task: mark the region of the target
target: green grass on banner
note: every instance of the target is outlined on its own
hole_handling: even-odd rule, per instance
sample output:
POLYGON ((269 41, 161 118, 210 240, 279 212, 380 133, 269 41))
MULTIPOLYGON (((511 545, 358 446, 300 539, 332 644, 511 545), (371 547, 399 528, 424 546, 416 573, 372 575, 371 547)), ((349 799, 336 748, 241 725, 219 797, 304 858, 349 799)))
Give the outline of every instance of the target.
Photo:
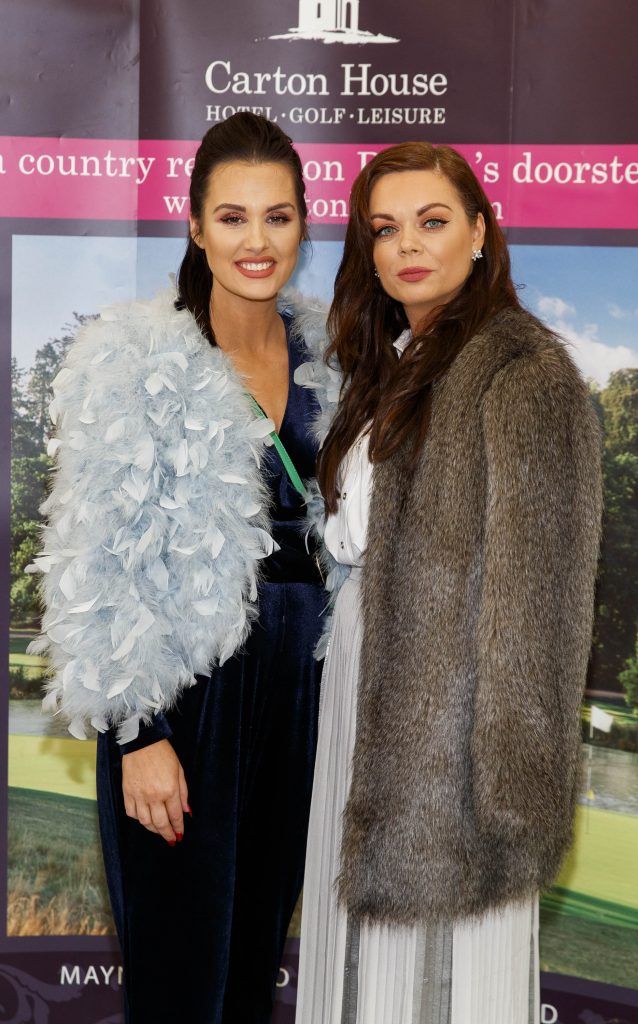
POLYGON ((561 900, 555 903, 551 893, 548 898, 542 899, 540 919, 540 961, 542 970, 630 988, 638 987, 638 929, 593 921, 579 912, 569 901, 561 900))
POLYGON ((98 837, 96 805, 93 801, 23 789, 9 789, 7 935, 105 935, 114 931, 108 900, 98 837))
POLYGON ((562 889, 569 890, 599 900, 638 909, 638 887, 636 883, 636 863, 638 847, 638 816, 582 806, 577 807, 575 830, 575 842, 566 859, 556 884, 562 889))
POLYGON ((638 846, 638 816, 578 806, 575 831, 576 841, 566 860, 556 885, 541 901, 541 969, 627 987, 638 987, 638 896, 635 865, 638 846))
POLYGON ((9 786, 50 792, 88 799, 95 799, 95 767, 96 743, 93 739, 83 741, 72 738, 45 737, 14 734, 9 736, 9 786))
POLYGON ((34 679, 43 678, 46 670, 46 660, 39 656, 26 654, 26 646, 37 634, 31 630, 11 630, 9 648, 9 669, 23 668, 25 678, 34 679))

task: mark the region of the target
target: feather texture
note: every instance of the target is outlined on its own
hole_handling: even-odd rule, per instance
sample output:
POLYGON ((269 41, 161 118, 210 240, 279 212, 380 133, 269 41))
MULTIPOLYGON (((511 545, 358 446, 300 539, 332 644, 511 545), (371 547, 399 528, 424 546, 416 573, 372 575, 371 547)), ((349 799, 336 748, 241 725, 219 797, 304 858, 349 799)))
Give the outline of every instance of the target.
MULTIPOLYGON (((42 573, 41 592, 45 609, 41 634, 30 649, 46 655, 55 672, 46 685, 45 710, 63 712, 73 736, 84 737, 89 726, 102 730, 117 726, 120 743, 135 738, 141 720, 149 722, 155 710, 171 708, 181 690, 231 656, 242 644, 257 613, 255 600, 260 561, 273 550, 268 517, 269 496, 259 470, 260 452, 269 439, 253 412, 230 358, 203 337, 189 311, 175 311, 173 293, 163 292, 153 300, 104 309, 100 319, 81 328, 54 382, 51 415, 57 431, 49 447, 57 463, 51 491, 41 509, 47 518, 41 553, 25 571, 42 573)), ((296 316, 295 331, 303 338, 308 330, 310 351, 319 356, 325 344, 325 309, 317 303, 301 311, 299 296, 282 296, 282 304, 296 316)), ((326 389, 318 399, 324 421, 330 414, 326 389)))
MULTIPOLYGON (((296 319, 296 329, 303 339, 312 357, 311 361, 300 365, 295 371, 294 378, 298 385, 312 389, 321 411, 312 426, 319 445, 323 443, 337 408, 342 384, 342 375, 338 365, 326 363, 324 355, 327 346, 325 320, 327 312, 318 299, 303 302, 302 310, 296 319)), ((350 573, 350 567, 337 562, 323 543, 325 523, 325 502, 315 479, 307 483, 308 500, 306 522, 306 533, 318 542, 318 551, 328 597, 328 609, 332 609, 341 586, 350 573)), ((324 619, 324 628, 314 651, 316 659, 322 659, 326 654, 332 623, 332 614, 327 614, 324 619)))

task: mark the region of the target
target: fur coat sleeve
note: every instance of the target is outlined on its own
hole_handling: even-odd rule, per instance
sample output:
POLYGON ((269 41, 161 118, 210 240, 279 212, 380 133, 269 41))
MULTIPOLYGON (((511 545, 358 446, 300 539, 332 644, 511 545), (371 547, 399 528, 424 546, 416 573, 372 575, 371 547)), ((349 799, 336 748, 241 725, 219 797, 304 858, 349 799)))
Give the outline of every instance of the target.
POLYGON ((591 455, 600 450, 600 428, 585 385, 564 352, 557 345, 531 355, 520 355, 499 371, 484 398, 482 420, 487 477, 483 578, 477 633, 477 680, 472 741, 475 807, 480 829, 508 839, 537 829, 544 821, 550 830, 565 808, 572 808, 576 794, 562 790, 579 776, 577 764, 565 766, 564 757, 579 757, 578 714, 591 639, 593 595, 600 530, 602 495, 600 460, 591 455))
MULTIPOLYGON (((74 736, 85 738, 88 724, 101 731, 116 726, 121 744, 135 740, 141 721, 148 723, 158 711, 172 707, 180 691, 232 655, 243 642, 255 615, 259 561, 273 550, 268 517, 268 496, 260 475, 260 454, 274 424, 255 417, 230 359, 204 339, 189 312, 174 310, 173 296, 166 293, 147 303, 138 302, 104 311, 100 319, 82 328, 53 384, 54 397, 50 411, 56 429, 48 450, 56 459, 51 491, 42 508, 47 518, 41 554, 27 570, 42 572, 41 588, 44 610, 41 636, 29 646, 32 653, 45 653, 52 669, 44 710, 62 712, 74 736)), ((306 334, 312 355, 323 347, 325 312, 317 307, 292 310, 300 315, 295 327, 306 334)), ((318 394, 323 413, 328 398, 318 394)))

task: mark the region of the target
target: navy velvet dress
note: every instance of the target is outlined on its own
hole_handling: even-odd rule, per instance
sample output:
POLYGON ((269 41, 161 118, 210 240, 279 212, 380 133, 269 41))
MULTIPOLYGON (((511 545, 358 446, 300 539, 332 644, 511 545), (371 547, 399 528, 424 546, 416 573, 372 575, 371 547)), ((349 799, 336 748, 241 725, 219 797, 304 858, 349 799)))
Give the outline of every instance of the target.
MULTIPOLYGON (((319 636, 326 597, 313 553, 306 550, 303 526, 304 504, 287 476, 275 447, 267 448, 261 465, 272 494, 272 532, 281 549, 265 559, 263 580, 259 587, 259 616, 242 651, 183 693, 176 708, 157 717, 133 742, 120 748, 112 731, 98 736, 97 783, 101 834, 109 890, 124 961, 126 1020, 131 1024, 266 1024, 271 1018, 276 982, 288 925, 301 888, 316 742, 320 667, 311 654, 319 636), (192 818, 185 814, 185 839, 173 846, 126 815, 122 795, 122 754, 164 738, 169 738, 186 773, 192 818)), ((279 435, 303 479, 313 475, 317 450, 310 426, 318 411, 312 392, 293 383, 294 368, 309 358, 302 342, 292 339, 288 317, 284 316, 288 340, 290 372, 288 402, 279 435)))

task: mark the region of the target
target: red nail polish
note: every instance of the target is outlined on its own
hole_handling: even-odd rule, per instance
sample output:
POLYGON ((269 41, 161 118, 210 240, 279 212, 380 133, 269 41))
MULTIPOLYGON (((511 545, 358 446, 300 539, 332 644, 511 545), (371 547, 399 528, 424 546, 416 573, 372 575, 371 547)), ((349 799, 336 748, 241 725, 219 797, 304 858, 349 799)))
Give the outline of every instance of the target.
POLYGON ((172 847, 176 845, 176 840, 171 840, 173 841, 168 841, 168 845, 172 847))
POLYGON ((183 833, 179 832, 176 832, 177 842, 178 842, 182 841, 183 837, 183 833))

